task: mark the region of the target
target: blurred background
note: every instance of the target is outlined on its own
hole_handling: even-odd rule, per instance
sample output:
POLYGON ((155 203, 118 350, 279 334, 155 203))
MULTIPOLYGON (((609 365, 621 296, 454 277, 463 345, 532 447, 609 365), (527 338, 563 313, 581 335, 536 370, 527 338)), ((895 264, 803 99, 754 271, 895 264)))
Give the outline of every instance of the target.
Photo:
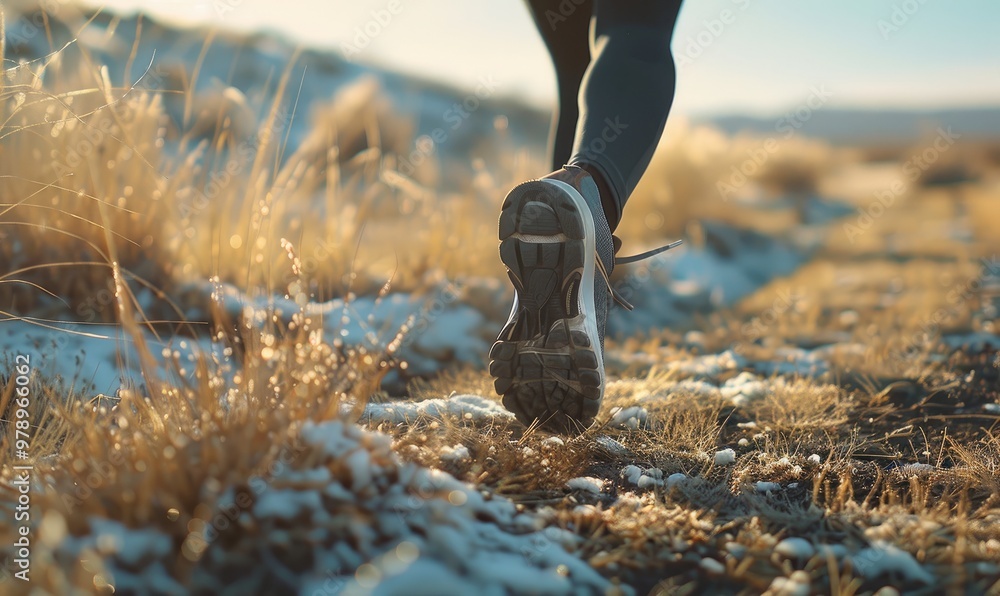
MULTIPOLYGON (((958 6, 926 0, 872 3, 863 0, 785 5, 754 0, 712 0, 685 4, 675 33, 674 52, 682 66, 674 113, 692 118, 737 114, 774 115, 801 102, 809 86, 823 84, 835 93, 828 108, 941 110, 962 107, 995 107, 1000 99, 1000 80, 986 75, 1000 57, 1000 41, 992 33, 1000 8, 987 0, 971 0, 958 6), (724 22, 721 14, 728 9, 733 15, 724 22)), ((548 56, 523 3, 517 0, 476 4, 457 0, 432 0, 411 5, 400 0, 398 13, 352 57, 360 61, 471 89, 481 76, 491 75, 502 83, 504 95, 520 98, 544 109, 554 100, 555 82, 548 56)), ((177 24, 218 26, 246 32, 271 31, 311 47, 335 50, 355 43, 376 11, 386 10, 388 1, 293 0, 278 4, 264 0, 115 0, 89 4, 124 14, 139 10, 177 24)))

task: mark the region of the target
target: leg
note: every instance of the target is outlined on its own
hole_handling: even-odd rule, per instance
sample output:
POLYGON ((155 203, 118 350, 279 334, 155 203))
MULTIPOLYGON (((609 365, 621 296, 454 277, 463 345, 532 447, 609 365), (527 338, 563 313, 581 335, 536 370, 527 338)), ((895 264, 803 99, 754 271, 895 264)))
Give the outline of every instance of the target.
POLYGON ((490 370, 504 405, 526 426, 537 421, 550 430, 573 433, 588 427, 598 415, 607 380, 603 360, 604 331, 614 292, 609 278, 615 263, 613 229, 621 215, 621 207, 646 168, 663 129, 673 96, 674 74, 669 42, 681 0, 594 0, 589 53, 582 49, 582 19, 569 28, 568 16, 554 10, 552 0, 530 0, 530 6, 555 63, 559 79, 561 110, 555 125, 553 174, 515 186, 503 201, 499 223, 500 255, 516 293, 510 316, 490 352, 490 370), (564 161, 568 126, 574 119, 577 125, 572 157, 564 161), (580 86, 578 112, 568 105, 580 86), (587 54, 594 58, 581 70, 587 54))
POLYGON ((682 0, 594 0, 591 46, 592 61, 585 75, 579 97, 580 113, 572 159, 568 163, 581 166, 593 175, 602 192, 603 203, 612 231, 617 226, 623 206, 648 165, 661 136, 673 100, 676 74, 669 45, 682 0))
POLYGON ((549 139, 549 153, 554 171, 570 161, 579 114, 578 97, 582 79, 590 63, 590 53, 588 38, 592 9, 592 0, 584 0, 581 4, 562 2, 573 7, 574 11, 564 15, 559 8, 560 0, 526 0, 537 28, 551 56, 556 73, 558 89, 558 104, 554 113, 549 139))

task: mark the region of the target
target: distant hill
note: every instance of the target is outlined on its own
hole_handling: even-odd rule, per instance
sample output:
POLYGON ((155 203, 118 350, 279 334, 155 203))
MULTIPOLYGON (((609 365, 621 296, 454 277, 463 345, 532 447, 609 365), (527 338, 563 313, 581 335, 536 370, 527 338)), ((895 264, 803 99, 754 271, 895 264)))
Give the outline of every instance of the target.
MULTIPOLYGON (((939 126, 952 127, 953 131, 969 138, 1000 138, 1000 107, 984 108, 954 109, 928 111, 839 109, 821 109, 812 113, 799 130, 799 134, 824 139, 839 145, 866 145, 914 141, 926 136, 931 136, 939 126)), ((757 117, 732 115, 704 118, 700 122, 713 125, 730 134, 745 132, 765 135, 769 133, 780 135, 787 127, 779 129, 783 115, 779 114, 769 117, 757 117)))

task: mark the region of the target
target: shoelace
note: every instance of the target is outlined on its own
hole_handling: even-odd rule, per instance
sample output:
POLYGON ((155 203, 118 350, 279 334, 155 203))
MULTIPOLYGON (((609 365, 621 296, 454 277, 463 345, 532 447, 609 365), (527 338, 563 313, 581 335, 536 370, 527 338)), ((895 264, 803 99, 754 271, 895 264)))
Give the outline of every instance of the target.
MULTIPOLYGON (((626 257, 614 257, 614 265, 632 263, 647 259, 672 249, 682 244, 684 240, 678 240, 668 244, 639 254, 626 257)), ((596 261, 597 267, 605 281, 609 291, 616 302, 631 312, 635 307, 625 299, 613 286, 610 280, 610 276, 600 256, 596 254, 596 261)), ((613 236, 614 253, 617 253, 621 246, 621 241, 617 236, 613 236)))

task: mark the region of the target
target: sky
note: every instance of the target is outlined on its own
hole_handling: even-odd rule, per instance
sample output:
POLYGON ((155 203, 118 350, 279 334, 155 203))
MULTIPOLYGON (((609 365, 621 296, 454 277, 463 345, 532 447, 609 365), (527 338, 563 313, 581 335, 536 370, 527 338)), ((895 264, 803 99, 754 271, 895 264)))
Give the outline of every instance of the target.
MULTIPOLYGON (((767 115, 797 106, 821 89, 831 107, 937 108, 942 107, 1000 105, 1000 2, 991 0, 687 0, 682 10, 672 45, 679 71, 674 111, 693 116, 732 113, 767 115)), ((272 30, 308 46, 344 50, 347 43, 358 49, 349 59, 415 73, 471 89, 481 77, 493 77, 503 94, 522 97, 537 105, 548 105, 555 96, 554 74, 547 53, 522 0, 106 0, 99 2, 88 3, 126 12, 139 8, 164 18, 187 23, 209 23, 236 30, 272 30)))

